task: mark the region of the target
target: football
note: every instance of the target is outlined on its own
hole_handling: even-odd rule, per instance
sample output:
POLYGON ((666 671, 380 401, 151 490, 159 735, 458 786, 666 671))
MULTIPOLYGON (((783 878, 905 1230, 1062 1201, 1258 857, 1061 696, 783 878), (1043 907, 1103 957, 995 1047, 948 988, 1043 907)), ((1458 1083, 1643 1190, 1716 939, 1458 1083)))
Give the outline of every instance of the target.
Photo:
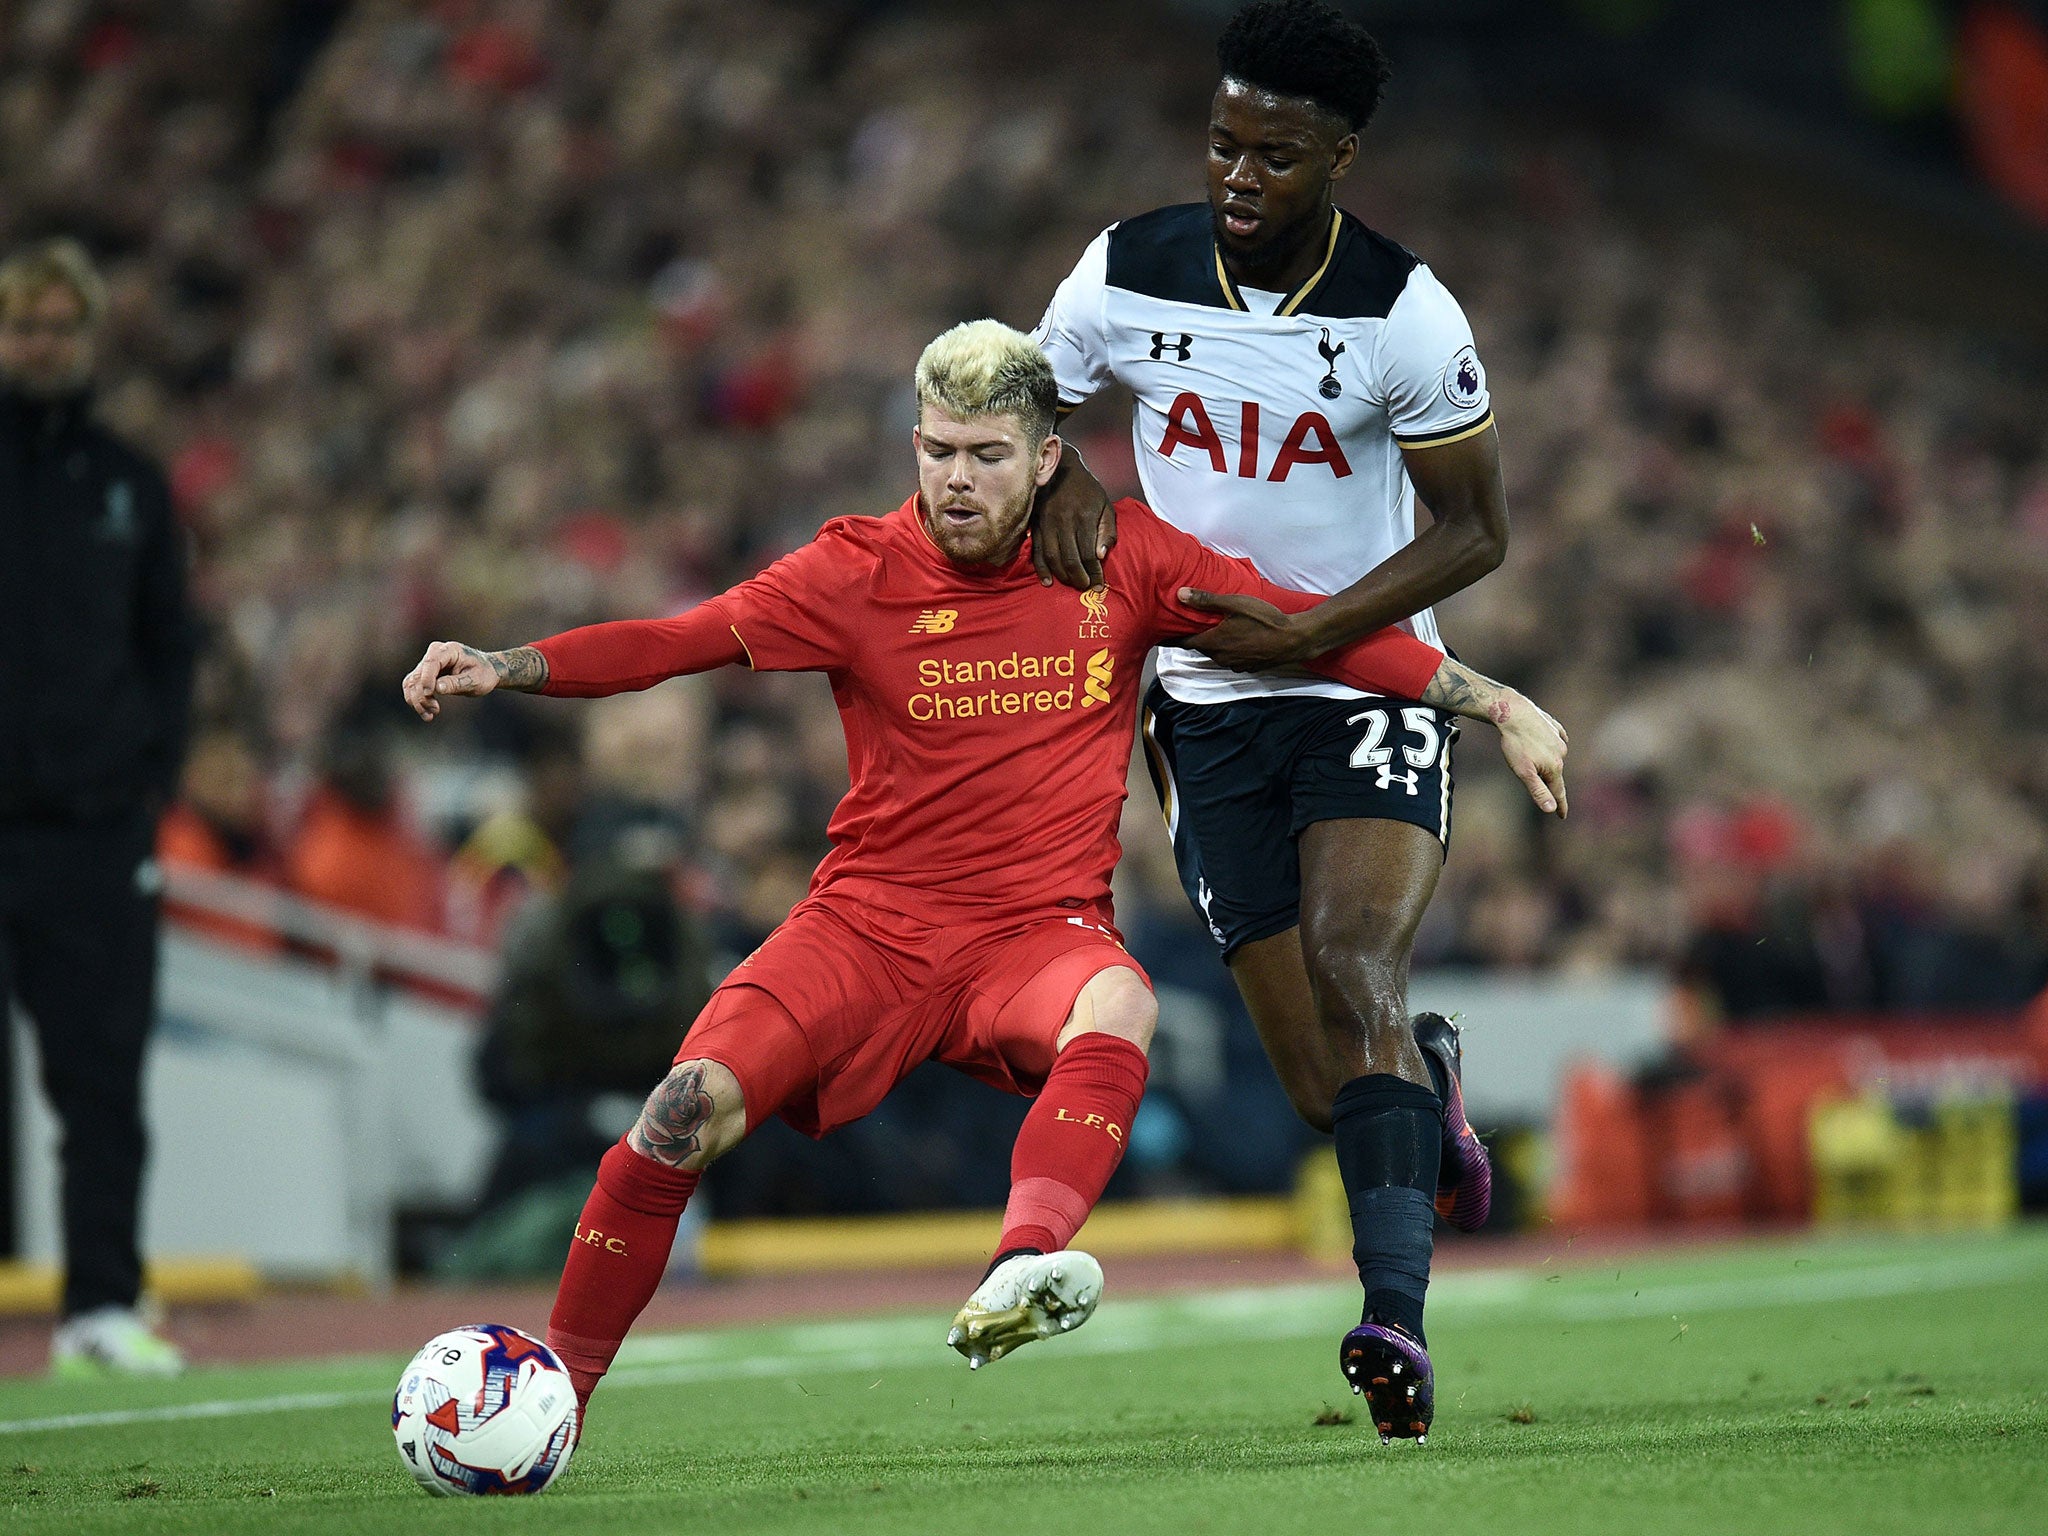
POLYGON ((477 1324, 446 1331, 427 1342, 404 1368, 392 1404, 392 1426, 400 1459, 423 1488, 436 1496, 536 1494, 546 1489, 569 1464, 577 1436, 577 1405, 572 1382, 557 1356, 540 1340, 505 1324, 477 1324))

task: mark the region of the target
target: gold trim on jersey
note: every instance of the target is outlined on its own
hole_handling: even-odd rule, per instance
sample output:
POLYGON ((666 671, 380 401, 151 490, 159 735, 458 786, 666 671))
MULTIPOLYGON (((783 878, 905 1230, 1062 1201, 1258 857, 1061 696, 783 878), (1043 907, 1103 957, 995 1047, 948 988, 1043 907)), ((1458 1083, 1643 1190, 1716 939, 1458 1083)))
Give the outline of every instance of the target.
MULTIPOLYGON (((1326 275, 1332 263, 1342 227, 1342 213, 1333 207, 1324 257, 1318 268, 1275 309, 1274 314, 1281 317, 1292 316, 1301 304, 1326 275)), ((1212 244, 1216 275, 1228 307, 1241 312, 1249 312, 1234 281, 1230 277, 1219 246, 1212 244)))
POLYGON ((1331 225, 1324 259, 1317 269, 1300 288, 1276 310, 1276 315, 1291 316, 1327 273, 1333 260, 1341 228, 1341 215, 1333 208, 1331 225))
POLYGON ((1211 245, 1217 277, 1228 307, 1244 313, 1248 308, 1240 298, 1223 262, 1220 246, 1211 245))
POLYGON ((1495 425, 1494 415, 1489 411, 1476 423, 1452 429, 1441 435, 1429 436, 1409 436, 1393 434, 1398 445, 1404 448, 1428 448, 1453 444, 1475 436, 1495 425))
POLYGON ((729 624, 728 627, 742 646, 743 652, 750 670, 758 671, 748 646, 743 636, 734 625, 729 624))

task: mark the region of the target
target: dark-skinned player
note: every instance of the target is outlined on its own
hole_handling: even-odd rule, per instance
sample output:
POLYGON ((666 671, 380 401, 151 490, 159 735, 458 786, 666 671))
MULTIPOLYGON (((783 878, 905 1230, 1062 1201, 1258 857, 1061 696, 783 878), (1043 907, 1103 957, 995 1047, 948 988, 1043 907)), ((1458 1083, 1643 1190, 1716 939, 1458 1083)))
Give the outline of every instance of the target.
MULTIPOLYGON (((1152 646, 1201 632, 1206 616, 1183 601, 1187 588, 1224 588, 1297 609, 1316 599, 1278 587, 1125 501, 1125 533, 1102 586, 1080 594, 1040 586, 1025 548, 1033 497, 1058 464, 1057 387, 1047 357, 1023 334, 984 320, 954 328, 928 346, 917 367, 916 492, 887 516, 842 518, 750 580, 674 618, 596 624, 501 653, 436 641, 402 685, 422 719, 436 719, 445 699, 509 689, 594 698, 728 665, 826 674, 846 731, 850 782, 807 899, 717 988, 630 1132, 606 1154, 570 1246, 547 1335, 586 1403, 663 1274, 679 1220, 704 1168, 773 1115, 815 1136, 864 1116, 918 1063, 936 1059, 1034 1102, 1013 1148, 1011 1193, 989 1271, 954 1319, 946 1341, 976 1367, 1085 1323, 1103 1292, 1100 1265, 1070 1245, 1118 1163, 1143 1089, 1156 1007, 1140 966, 1121 948, 1109 895, 1143 662, 1152 646), (1049 818, 1033 790, 1050 781, 1071 791, 1049 818)), ((1563 741, 1547 715, 1410 634, 1390 628, 1315 663, 1355 687, 1412 690, 1430 703, 1496 723, 1503 750, 1534 796, 1562 793, 1563 741)))
MULTIPOLYGON (((1126 219, 1096 238, 1059 290, 1035 334, 1053 363, 1065 411, 1115 381, 1135 394, 1134 447, 1146 500, 1160 516, 1217 551, 1249 558, 1269 580, 1329 598, 1292 616, 1239 595, 1196 600, 1225 618, 1192 649, 1163 649, 1142 725, 1187 893, 1206 919, 1297 1112, 1336 1141, 1365 1295, 1362 1322, 1341 1341, 1340 1365, 1385 1438, 1425 1436, 1435 1393, 1422 1322, 1436 1213, 1473 1230, 1490 1209, 1491 1169, 1463 1110, 1457 1032, 1439 1016, 1408 1017, 1406 991, 1412 940, 1439 878, 1450 830, 1452 719, 1435 709, 1346 688, 1301 670, 1310 657, 1391 624, 1441 645, 1432 606, 1495 569, 1507 551, 1508 517, 1485 374, 1460 307, 1419 258, 1334 205, 1389 73, 1374 39, 1321 0, 1254 0, 1226 24, 1207 133, 1207 199, 1126 219)), ((1091 587, 1116 531, 1101 488, 1071 456, 1043 499, 1034 547, 1041 578, 1091 587)), ((1562 817, 1563 795, 1538 805, 1562 817)))

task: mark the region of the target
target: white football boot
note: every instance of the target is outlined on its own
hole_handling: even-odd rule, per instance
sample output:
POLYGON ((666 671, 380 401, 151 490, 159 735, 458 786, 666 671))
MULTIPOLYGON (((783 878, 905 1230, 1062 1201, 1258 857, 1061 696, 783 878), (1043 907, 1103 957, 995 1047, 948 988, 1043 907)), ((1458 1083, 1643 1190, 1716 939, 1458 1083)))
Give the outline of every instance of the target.
POLYGON ((61 1379, 91 1379, 106 1376, 174 1376, 182 1372, 186 1362, 177 1347, 153 1332, 138 1311, 108 1306, 63 1321, 52 1336, 52 1374, 61 1379))
POLYGON ((1022 1254, 1005 1261, 987 1276, 954 1318, 946 1342, 966 1358, 971 1370, 998 1359, 1030 1342, 1073 1330, 1091 1318, 1103 1291, 1103 1277, 1100 1263, 1086 1252, 1070 1249, 1042 1255, 1022 1254))

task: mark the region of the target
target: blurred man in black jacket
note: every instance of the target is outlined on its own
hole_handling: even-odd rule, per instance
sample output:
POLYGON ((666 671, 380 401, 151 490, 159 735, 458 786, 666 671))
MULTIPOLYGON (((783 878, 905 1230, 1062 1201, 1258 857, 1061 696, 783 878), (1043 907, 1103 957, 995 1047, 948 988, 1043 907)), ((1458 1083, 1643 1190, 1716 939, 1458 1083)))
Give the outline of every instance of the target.
POLYGON ((0 1004, 18 999, 36 1027, 46 1092, 64 1128, 65 1317, 52 1346, 58 1373, 175 1372, 181 1357, 139 1318, 138 1196, 145 1152, 140 1076, 156 986, 159 875, 152 855, 156 817, 173 790, 185 741, 195 642, 184 594, 185 554, 163 474, 151 461, 92 421, 90 380, 105 291, 83 249, 57 240, 0 263, 0 1004))

